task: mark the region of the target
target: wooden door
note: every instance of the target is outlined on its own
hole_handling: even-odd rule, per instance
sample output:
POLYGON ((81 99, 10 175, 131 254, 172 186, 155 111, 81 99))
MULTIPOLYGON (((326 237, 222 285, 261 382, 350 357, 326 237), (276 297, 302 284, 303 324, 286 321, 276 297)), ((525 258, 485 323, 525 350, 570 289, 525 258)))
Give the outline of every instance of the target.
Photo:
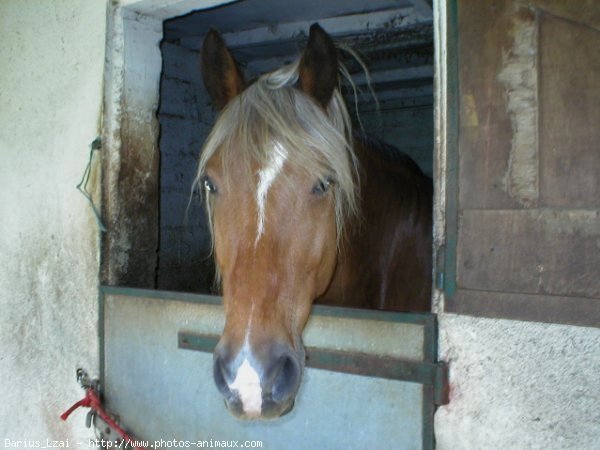
POLYGON ((473 315, 592 326, 600 326, 600 3, 595 1, 530 0, 477 1, 449 1, 450 31, 449 65, 454 66, 456 77, 453 118, 457 123, 454 143, 450 142, 448 153, 447 229, 444 287, 446 294, 445 311, 473 315))

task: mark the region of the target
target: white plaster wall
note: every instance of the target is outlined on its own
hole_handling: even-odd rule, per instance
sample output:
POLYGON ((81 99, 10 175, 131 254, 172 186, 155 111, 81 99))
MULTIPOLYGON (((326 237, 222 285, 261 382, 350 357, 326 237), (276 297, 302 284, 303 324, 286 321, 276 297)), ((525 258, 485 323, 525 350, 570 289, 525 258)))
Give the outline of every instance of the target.
POLYGON ((560 449, 587 450, 600 449, 600 329, 477 318, 443 314, 439 317, 440 329, 440 358, 450 363, 450 403, 438 410, 435 420, 437 447, 444 450, 477 449, 560 449))
MULTIPOLYGON (((97 376, 98 364, 97 312, 98 256, 98 231, 91 209, 76 187, 88 161, 89 145, 99 133, 101 113, 106 21, 106 0, 1 0, 0 6, 0 169, 0 448, 6 445, 5 439, 22 440, 70 439, 70 445, 93 435, 84 425, 85 412, 76 412, 67 423, 60 422, 59 415, 84 394, 75 381, 75 369, 81 365, 97 376)), ((94 170, 91 186, 99 186, 98 171, 94 170)))

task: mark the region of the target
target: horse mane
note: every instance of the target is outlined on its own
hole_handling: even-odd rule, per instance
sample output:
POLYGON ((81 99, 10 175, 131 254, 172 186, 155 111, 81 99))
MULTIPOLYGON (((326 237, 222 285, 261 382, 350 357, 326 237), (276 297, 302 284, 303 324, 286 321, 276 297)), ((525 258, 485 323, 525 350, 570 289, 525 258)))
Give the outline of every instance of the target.
POLYGON ((354 132, 355 142, 360 143, 363 147, 368 149, 370 158, 379 160, 381 165, 385 166, 386 170, 394 175, 396 190, 399 199, 403 204, 404 209, 414 224, 424 217, 429 217, 432 207, 433 179, 424 173, 420 167, 412 158, 397 147, 369 135, 360 130, 354 132))
MULTIPOLYGON (((202 180, 208 162, 216 155, 221 158, 226 183, 237 185, 244 181, 227 179, 228 167, 241 164, 245 167, 247 186, 254 186, 257 174, 252 172, 253 162, 264 166, 276 149, 283 147, 287 153, 286 164, 290 164, 314 176, 316 180, 330 178, 333 182, 338 242, 343 234, 344 225, 349 218, 358 214, 358 163, 353 149, 351 121, 340 91, 336 88, 325 111, 312 97, 297 88, 299 76, 299 58, 296 62, 261 76, 228 104, 221 112, 203 147, 194 187, 202 180)), ((207 197, 209 224, 212 231, 210 197, 207 197)))

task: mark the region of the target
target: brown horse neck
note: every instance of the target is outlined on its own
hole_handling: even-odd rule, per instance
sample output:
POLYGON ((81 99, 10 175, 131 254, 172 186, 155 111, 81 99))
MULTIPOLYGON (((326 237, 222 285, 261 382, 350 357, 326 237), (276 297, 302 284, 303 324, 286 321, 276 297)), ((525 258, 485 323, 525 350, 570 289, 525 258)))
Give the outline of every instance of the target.
POLYGON ((432 182, 410 158, 396 148, 359 133, 355 138, 355 150, 360 163, 361 215, 360 220, 349 227, 349 233, 341 249, 336 270, 329 289, 319 301, 325 303, 353 307, 402 311, 430 311, 431 279, 432 204, 432 182))

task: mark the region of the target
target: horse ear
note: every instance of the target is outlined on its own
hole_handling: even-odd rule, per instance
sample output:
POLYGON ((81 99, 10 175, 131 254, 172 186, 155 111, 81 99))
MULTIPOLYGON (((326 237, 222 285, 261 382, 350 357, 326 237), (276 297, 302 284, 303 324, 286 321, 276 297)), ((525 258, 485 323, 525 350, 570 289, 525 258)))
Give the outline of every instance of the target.
POLYGON ((204 84, 212 99, 214 107, 220 110, 225 107, 229 101, 240 93, 245 87, 245 83, 239 67, 228 50, 224 41, 217 30, 211 28, 204 39, 202 47, 201 63, 202 73, 204 84))
POLYGON ((326 108, 338 83, 338 59, 337 50, 330 36, 316 23, 311 26, 310 30, 308 43, 300 62, 299 69, 299 84, 302 90, 317 100, 322 106, 326 108))

